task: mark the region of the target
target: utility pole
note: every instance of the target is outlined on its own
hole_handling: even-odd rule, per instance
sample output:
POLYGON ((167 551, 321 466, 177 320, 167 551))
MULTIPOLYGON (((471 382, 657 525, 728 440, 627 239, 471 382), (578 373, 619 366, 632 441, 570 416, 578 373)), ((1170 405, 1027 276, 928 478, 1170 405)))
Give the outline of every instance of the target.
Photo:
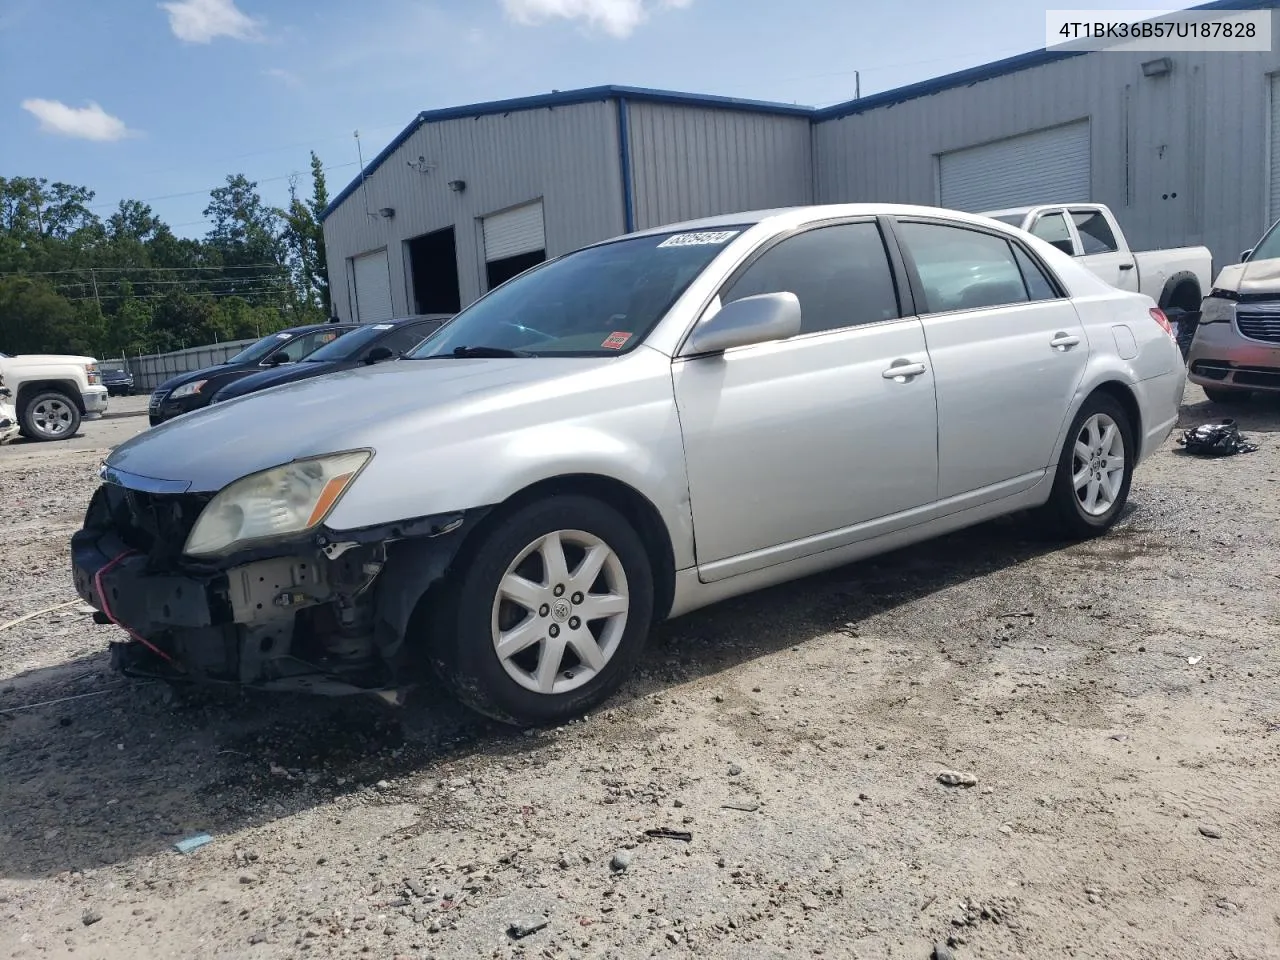
POLYGON ((860 98, 860 75, 859 71, 855 70, 855 100, 860 98))
POLYGON ((91 280, 92 284, 99 317, 102 318, 102 310, 98 287, 96 280, 96 274, 93 268, 90 268, 91 280))

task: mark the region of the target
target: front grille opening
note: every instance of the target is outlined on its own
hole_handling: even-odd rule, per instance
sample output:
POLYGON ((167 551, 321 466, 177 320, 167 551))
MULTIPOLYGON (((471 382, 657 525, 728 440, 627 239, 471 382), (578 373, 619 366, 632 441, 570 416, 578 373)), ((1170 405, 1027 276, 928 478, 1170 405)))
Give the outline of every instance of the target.
POLYGON ((1192 366, 1192 372, 1199 376, 1216 380, 1226 380, 1230 372, 1230 368, 1222 366, 1216 363, 1209 361, 1196 361, 1192 366))

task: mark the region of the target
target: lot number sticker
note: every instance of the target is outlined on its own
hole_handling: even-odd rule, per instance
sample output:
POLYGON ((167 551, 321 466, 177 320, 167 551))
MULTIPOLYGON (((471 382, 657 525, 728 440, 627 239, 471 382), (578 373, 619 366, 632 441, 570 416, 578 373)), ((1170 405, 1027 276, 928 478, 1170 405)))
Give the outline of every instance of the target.
POLYGON ((617 350, 622 348, 633 335, 629 332, 613 332, 603 341, 602 348, 606 349, 617 350))
POLYGON ((660 248, 707 245, 722 245, 739 233, 735 230, 727 231, 708 231, 673 235, 657 245, 660 248))

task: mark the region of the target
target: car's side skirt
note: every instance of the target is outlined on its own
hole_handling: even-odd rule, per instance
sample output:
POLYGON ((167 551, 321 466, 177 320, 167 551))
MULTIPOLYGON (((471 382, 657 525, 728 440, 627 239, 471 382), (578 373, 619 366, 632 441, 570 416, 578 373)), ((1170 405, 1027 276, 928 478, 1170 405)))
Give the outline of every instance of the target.
MULTIPOLYGON (((706 582, 705 567, 701 579, 697 567, 677 572, 674 597, 670 615, 674 617, 726 599, 820 572, 926 540, 1008 514, 1042 505, 1047 499, 1052 488, 1053 473, 1044 471, 1031 485, 1003 497, 929 519, 876 536, 862 538, 849 543, 775 563, 764 567, 706 582)), ((1016 485, 1025 478, 1007 482, 1016 485)), ((942 506, 934 503, 929 510, 942 506)))

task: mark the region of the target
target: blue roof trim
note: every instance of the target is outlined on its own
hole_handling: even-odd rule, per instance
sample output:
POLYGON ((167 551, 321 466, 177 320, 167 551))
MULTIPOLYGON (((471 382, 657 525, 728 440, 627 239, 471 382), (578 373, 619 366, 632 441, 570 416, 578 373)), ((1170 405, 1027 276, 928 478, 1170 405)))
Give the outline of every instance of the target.
POLYGON ((710 95, 693 94, 630 86, 605 85, 594 87, 424 111, 418 114, 342 191, 337 194, 321 214, 321 222, 358 189, 361 183, 379 167, 423 124, 451 120, 496 115, 528 110, 550 108, 625 98, 631 101, 637 101, 810 118, 815 114, 813 108, 799 105, 710 95))
MULTIPOLYGON (((322 222, 343 202, 424 123, 502 114, 519 111, 618 99, 809 118, 811 122, 828 121, 900 103, 1024 70, 1083 55, 1090 51, 1041 49, 821 109, 776 102, 684 93, 647 88, 609 85, 425 111, 418 114, 330 203, 321 214, 322 222)), ((1273 9, 1280 6, 1280 0, 1215 0, 1186 9, 1197 11, 1273 9)))

